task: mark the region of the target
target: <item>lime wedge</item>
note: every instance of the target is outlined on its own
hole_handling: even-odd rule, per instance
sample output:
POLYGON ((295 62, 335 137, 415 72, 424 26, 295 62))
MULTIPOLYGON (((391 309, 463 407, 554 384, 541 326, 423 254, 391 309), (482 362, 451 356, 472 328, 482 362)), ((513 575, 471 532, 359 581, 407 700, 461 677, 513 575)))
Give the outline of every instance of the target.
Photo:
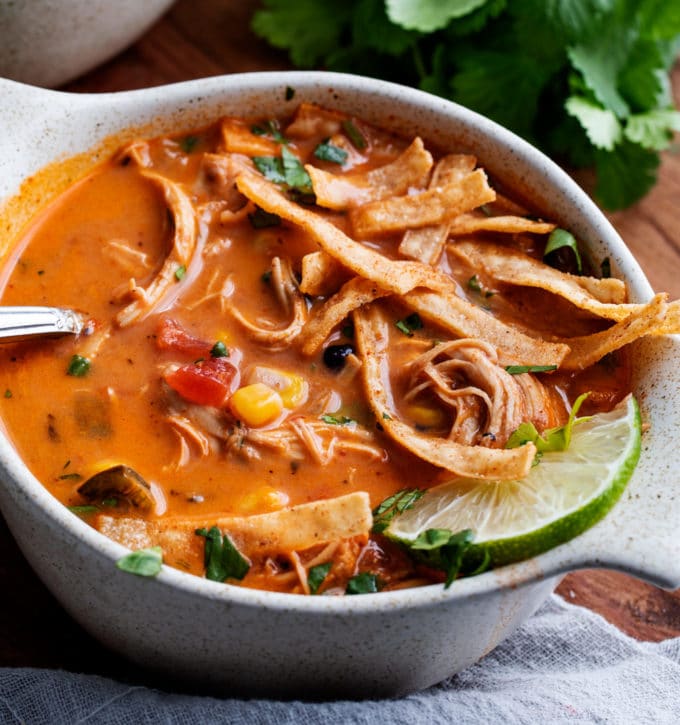
POLYGON ((634 469, 640 454, 641 425, 638 405, 630 395, 611 411, 578 421, 573 427, 571 443, 566 451, 545 452, 525 478, 517 481, 482 481, 460 479, 429 489, 413 506, 393 518, 384 534, 407 545, 428 529, 446 529, 452 532, 470 529, 474 532, 474 541, 465 554, 462 571, 471 571, 483 562, 494 567, 532 557, 576 536, 602 518, 620 497, 634 469))

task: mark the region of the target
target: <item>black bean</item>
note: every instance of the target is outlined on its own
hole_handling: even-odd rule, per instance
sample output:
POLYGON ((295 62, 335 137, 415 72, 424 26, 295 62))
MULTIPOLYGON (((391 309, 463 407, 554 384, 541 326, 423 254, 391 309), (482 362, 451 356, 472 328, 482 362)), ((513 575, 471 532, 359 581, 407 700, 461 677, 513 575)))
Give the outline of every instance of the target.
POLYGON ((341 344, 337 345, 332 345, 325 348, 323 355, 324 364, 331 369, 341 369, 345 364, 347 357, 355 352, 354 347, 350 344, 341 344))

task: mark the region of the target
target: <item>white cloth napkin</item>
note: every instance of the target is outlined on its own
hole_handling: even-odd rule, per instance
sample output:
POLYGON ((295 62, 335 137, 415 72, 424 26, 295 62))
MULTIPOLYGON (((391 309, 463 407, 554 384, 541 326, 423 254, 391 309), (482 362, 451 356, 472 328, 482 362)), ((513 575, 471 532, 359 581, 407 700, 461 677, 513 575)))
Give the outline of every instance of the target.
POLYGON ((660 643, 642 643, 628 637, 593 612, 566 603, 554 594, 523 627, 475 666, 426 691, 395 700, 317 702, 225 699, 174 694, 91 676, 48 670, 0 668, 0 722, 33 725, 89 723, 200 725, 207 723, 299 725, 322 723, 401 723, 408 725, 447 723, 496 723, 521 724, 563 723, 680 724, 680 637, 660 643))

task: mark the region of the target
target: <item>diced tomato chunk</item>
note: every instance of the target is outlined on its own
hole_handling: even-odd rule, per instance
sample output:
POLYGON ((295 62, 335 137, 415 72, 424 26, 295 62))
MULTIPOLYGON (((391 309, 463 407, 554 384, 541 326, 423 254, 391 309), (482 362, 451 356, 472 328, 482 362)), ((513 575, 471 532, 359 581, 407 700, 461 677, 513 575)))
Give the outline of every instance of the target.
POLYGON ((220 407, 225 403, 232 391, 232 386, 238 375, 238 369, 224 358, 209 358, 204 361, 185 365, 166 374, 164 378, 169 386, 188 401, 201 405, 220 407))
POLYGON ((168 317, 162 317, 159 321, 157 331, 156 344, 159 349, 170 350, 196 358, 201 357, 206 357, 210 354, 211 344, 192 335, 184 329, 180 323, 173 319, 168 317))

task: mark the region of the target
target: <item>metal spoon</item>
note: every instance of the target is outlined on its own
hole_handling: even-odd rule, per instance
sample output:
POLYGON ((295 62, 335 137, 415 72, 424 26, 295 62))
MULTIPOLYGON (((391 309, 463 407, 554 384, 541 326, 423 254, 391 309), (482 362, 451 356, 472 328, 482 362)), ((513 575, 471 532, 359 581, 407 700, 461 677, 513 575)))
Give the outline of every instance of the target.
POLYGON ((80 314, 70 309, 52 307, 30 306, 0 306, 0 342, 9 342, 42 336, 52 337, 67 334, 79 334, 83 328, 84 320, 80 314))

